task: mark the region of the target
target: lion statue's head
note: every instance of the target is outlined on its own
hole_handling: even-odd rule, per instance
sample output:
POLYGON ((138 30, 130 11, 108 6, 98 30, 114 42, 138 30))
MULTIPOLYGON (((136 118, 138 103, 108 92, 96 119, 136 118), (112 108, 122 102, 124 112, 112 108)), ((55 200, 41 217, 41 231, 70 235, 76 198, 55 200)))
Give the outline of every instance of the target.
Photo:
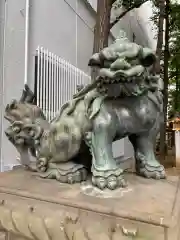
POLYGON ((162 90, 162 83, 160 83, 159 76, 152 75, 151 72, 152 68, 156 61, 156 56, 152 49, 145 48, 135 43, 130 42, 127 38, 122 39, 117 39, 114 43, 107 47, 103 49, 98 53, 92 54, 94 55, 90 58, 89 65, 91 67, 95 67, 99 70, 97 79, 99 86, 105 90, 109 96, 115 97, 134 96, 138 96, 143 94, 148 91, 152 91, 153 92, 157 90, 162 90))

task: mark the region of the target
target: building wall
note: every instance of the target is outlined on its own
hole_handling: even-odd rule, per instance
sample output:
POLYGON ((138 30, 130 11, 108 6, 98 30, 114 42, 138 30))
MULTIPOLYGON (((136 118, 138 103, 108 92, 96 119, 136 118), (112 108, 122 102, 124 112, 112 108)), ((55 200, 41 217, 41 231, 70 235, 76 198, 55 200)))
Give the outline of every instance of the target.
MULTIPOLYGON (((3 79, 4 73, 4 40, 5 18, 5 1, 0 1, 0 54, 1 52, 0 57, 0 103, 3 103, 3 99, 4 97, 3 93, 4 89, 4 83, 3 79)), ((1 147, 2 142, 2 138, 1 138, 3 130, 3 112, 1 108, 0 109, 0 145, 1 147)), ((0 147, 0 159, 2 159, 2 148, 0 147)), ((0 172, 2 169, 2 167, 0 163, 0 172)))
MULTIPOLYGON (((25 0, 20 0, 16 1, 12 0, 6 0, 6 9, 5 32, 5 39, 4 64, 4 75, 2 80, 1 78, 1 85, 4 78, 3 99, 1 103, 1 109, 3 115, 4 113, 4 108, 13 98, 18 99, 20 96, 22 91, 24 79, 24 44, 25 38, 24 31, 25 27, 24 14, 25 4, 25 0)), ((2 148, 1 159, 2 163, 8 164, 15 163, 15 160, 17 153, 15 149, 10 142, 9 142, 4 134, 4 130, 7 126, 7 122, 3 118, 2 123, 2 148)))
POLYGON ((93 30, 95 23, 95 13, 89 10, 83 0, 66 0, 62 1, 56 0, 31 0, 30 13, 29 52, 29 71, 28 82, 33 85, 34 74, 33 70, 34 66, 34 56, 36 49, 39 45, 50 50, 52 52, 63 58, 87 73, 91 72, 88 66, 88 60, 92 53, 93 45, 93 30))

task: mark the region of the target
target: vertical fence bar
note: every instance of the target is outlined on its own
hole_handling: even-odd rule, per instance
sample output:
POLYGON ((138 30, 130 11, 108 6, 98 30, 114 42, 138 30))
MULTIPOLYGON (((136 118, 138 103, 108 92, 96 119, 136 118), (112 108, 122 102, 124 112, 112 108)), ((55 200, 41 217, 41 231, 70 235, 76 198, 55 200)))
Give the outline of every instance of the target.
POLYGON ((44 48, 43 50, 43 80, 42 84, 43 92, 43 101, 42 99, 43 103, 43 108, 46 109, 46 66, 45 68, 46 64, 46 52, 44 48))
POLYGON ((67 73, 68 69, 67 66, 67 62, 65 62, 65 78, 63 80, 64 88, 66 95, 63 95, 63 102, 67 101, 66 100, 66 96, 68 95, 67 84, 68 74, 67 73))
POLYGON ((57 99, 58 97, 57 107, 57 111, 61 110, 60 109, 60 108, 61 94, 62 96, 60 84, 61 79, 60 70, 59 58, 57 57, 58 72, 57 76, 58 74, 57 82, 58 86, 57 87, 58 96, 57 99))
POLYGON ((56 82, 55 75, 55 67, 56 65, 55 60, 56 56, 54 54, 53 57, 53 91, 52 89, 53 95, 53 107, 52 118, 54 118, 54 113, 56 109, 55 108, 55 98, 56 94, 55 89, 55 83, 56 85, 55 80, 56 82))
POLYGON ((37 60, 37 84, 36 82, 37 86, 37 104, 39 107, 40 101, 40 49, 39 45, 36 52, 37 60))
POLYGON ((48 116, 48 120, 50 120, 50 116, 49 118, 50 115, 51 107, 51 101, 50 103, 51 99, 51 59, 52 61, 51 57, 51 53, 49 53, 49 75, 48 90, 48 112, 47 110, 48 116))
POLYGON ((64 96, 66 93, 67 95, 66 90, 65 82, 66 80, 66 65, 64 60, 59 61, 61 62, 61 65, 60 65, 62 73, 62 77, 61 80, 62 78, 61 83, 61 93, 62 91, 61 98, 61 103, 59 104, 64 104, 65 100, 64 101, 64 96), (64 89, 65 94, 63 92, 64 89))
POLYGON ((54 107, 54 100, 53 96, 54 86, 54 74, 53 70, 54 72, 53 65, 54 55, 55 54, 51 53, 51 57, 52 55, 51 60, 51 89, 50 94, 51 96, 50 101, 51 105, 50 110, 50 121, 52 118, 52 114, 54 107))
POLYGON ((56 61, 57 57, 55 54, 54 65, 54 106, 53 119, 55 117, 57 110, 57 102, 58 98, 57 85, 57 62, 56 61))
POLYGON ((53 119, 52 118, 52 113, 54 108, 54 104, 53 100, 54 100, 53 96, 54 84, 54 74, 53 69, 54 71, 53 66, 54 55, 55 54, 51 53, 51 89, 50 93, 51 97, 50 100, 51 104, 50 111, 50 119, 49 120, 53 119))
POLYGON ((43 49, 41 46, 40 53, 40 85, 39 83, 40 87, 40 106, 43 110, 43 103, 42 105, 43 97, 42 85, 43 77, 43 67, 42 63, 43 55, 43 49))
POLYGON ((45 103, 46 101, 45 105, 45 109, 46 115, 47 117, 48 105, 48 90, 49 76, 49 53, 47 49, 46 50, 46 67, 45 65, 46 71, 46 76, 45 91, 45 97, 46 95, 45 100, 46 98, 45 103))

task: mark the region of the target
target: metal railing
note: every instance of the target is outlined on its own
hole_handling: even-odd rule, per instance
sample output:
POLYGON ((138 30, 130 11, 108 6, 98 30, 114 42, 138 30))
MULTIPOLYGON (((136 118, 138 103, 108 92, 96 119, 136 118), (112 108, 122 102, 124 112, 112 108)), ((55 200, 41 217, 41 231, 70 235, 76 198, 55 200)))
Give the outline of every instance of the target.
POLYGON ((77 92, 78 85, 84 85, 89 84, 91 80, 90 76, 85 73, 68 62, 60 57, 43 48, 44 47, 38 47, 36 51, 35 64, 35 91, 37 98, 37 105, 41 107, 44 113, 49 121, 54 118, 56 114, 60 109, 63 104, 71 99, 73 94, 77 92))

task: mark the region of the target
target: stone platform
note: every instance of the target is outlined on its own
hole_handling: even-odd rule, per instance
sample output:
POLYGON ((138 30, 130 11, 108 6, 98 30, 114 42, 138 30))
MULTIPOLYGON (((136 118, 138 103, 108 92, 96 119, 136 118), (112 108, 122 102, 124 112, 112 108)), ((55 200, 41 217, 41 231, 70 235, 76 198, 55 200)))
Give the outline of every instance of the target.
POLYGON ((132 174, 125 175, 128 182, 128 188, 114 191, 101 191, 93 187, 88 183, 72 185, 61 184, 56 181, 41 179, 32 173, 22 170, 13 170, 13 171, 0 174, 0 224, 1 234, 0 239, 19 240, 27 239, 32 240, 126 240, 130 239, 147 240, 180 240, 180 223, 179 219, 180 207, 179 176, 168 176, 167 180, 160 180, 158 181, 140 178, 132 174))

